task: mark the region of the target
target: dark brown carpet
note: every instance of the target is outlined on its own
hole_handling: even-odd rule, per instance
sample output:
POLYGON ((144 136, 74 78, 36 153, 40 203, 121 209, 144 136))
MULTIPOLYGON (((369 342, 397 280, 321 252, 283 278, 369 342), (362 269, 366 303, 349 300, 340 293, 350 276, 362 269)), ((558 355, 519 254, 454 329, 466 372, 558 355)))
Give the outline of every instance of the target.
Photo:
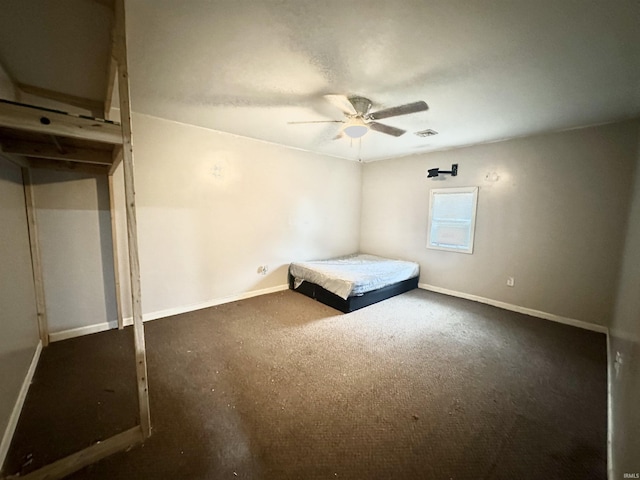
MULTIPOLYGON (((282 292, 146 323, 153 436, 141 447, 116 455, 72 475, 72 479, 476 479, 606 479, 606 336, 472 302, 418 290, 345 315, 292 291, 282 292)), ((136 424, 135 383, 129 328, 123 332, 112 331, 53 344, 44 351, 8 458, 7 473, 26 472, 136 424)))

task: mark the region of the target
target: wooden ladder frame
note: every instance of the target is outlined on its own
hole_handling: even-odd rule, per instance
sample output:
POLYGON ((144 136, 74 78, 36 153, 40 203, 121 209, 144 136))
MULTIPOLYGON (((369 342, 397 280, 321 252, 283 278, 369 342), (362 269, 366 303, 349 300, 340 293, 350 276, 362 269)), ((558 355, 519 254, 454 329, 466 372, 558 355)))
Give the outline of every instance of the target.
POLYGON ((10 478, 25 480, 45 479, 50 480, 62 478, 101 459, 140 443, 151 435, 145 338, 141 305, 141 293, 135 197, 133 145, 130 101, 125 14, 125 0, 114 0, 115 19, 112 40, 112 57, 109 70, 109 84, 105 106, 105 116, 110 106, 114 83, 117 74, 120 103, 121 126, 110 122, 99 123, 90 119, 51 111, 46 113, 47 122, 42 122, 42 111, 17 104, 0 104, 0 127, 42 135, 43 133, 55 136, 89 140, 113 144, 110 161, 96 160, 97 154, 102 160, 103 152, 87 149, 77 149, 77 158, 55 158, 56 152, 48 152, 43 148, 30 148, 28 143, 14 143, 14 149, 22 148, 17 157, 7 157, 22 167, 36 297, 37 314, 40 336, 43 346, 48 345, 49 339, 40 254, 37 233, 37 220, 30 172, 30 168, 61 168, 94 173, 104 173, 108 175, 116 289, 116 298, 118 305, 118 326, 121 330, 124 326, 121 303, 114 204, 113 174, 117 166, 122 162, 124 177, 130 278, 138 401, 140 422, 136 426, 23 476, 10 478))

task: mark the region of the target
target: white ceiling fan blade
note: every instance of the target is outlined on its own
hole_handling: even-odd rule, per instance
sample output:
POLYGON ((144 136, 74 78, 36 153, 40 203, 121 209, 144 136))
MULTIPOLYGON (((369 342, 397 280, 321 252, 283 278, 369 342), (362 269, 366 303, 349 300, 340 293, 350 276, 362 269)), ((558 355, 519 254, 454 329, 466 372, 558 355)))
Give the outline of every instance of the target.
POLYGON ((368 115, 367 117, 372 120, 378 120, 391 117, 410 114, 428 110, 428 105, 423 100, 415 102, 373 112, 368 115))
POLYGON ((328 94, 323 97, 337 108, 341 110, 345 115, 353 115, 358 114, 354 107, 346 96, 342 95, 332 94, 328 94))
POLYGON ((406 133, 406 130, 401 129, 387 125, 375 122, 371 122, 367 124, 371 129, 385 134, 394 136, 398 137, 406 133))

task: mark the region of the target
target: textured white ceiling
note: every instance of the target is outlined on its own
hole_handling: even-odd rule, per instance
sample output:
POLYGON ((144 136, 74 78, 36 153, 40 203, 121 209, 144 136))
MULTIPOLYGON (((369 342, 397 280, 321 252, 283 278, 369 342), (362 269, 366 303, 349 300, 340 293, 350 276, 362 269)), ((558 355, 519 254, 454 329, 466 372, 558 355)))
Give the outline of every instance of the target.
POLYGON ((130 52, 134 109, 158 116, 321 153, 366 161, 622 119, 640 115, 640 3, 636 0, 595 1, 583 0, 502 1, 314 0, 252 0, 206 1, 130 0, 130 52), (409 131, 397 138, 371 131, 360 141, 332 140, 341 124, 288 125, 288 121, 342 119, 342 113, 323 98, 324 94, 356 94, 372 99, 374 110, 420 100, 428 102, 430 111, 380 121, 409 131), (440 135, 422 139, 413 133, 430 127, 440 135))
MULTIPOLYGON (((640 116, 640 2, 636 0, 486 0, 482 2, 435 0, 127 0, 132 105, 135 111, 334 156, 367 161, 611 121, 640 116), (289 121, 343 119, 343 113, 324 98, 325 94, 361 95, 373 100, 373 111, 423 99, 429 104, 429 111, 380 121, 409 131, 397 139, 372 130, 361 141, 333 140, 341 124, 289 125, 289 121), (440 133, 436 137, 420 138, 413 133, 430 127, 440 133)), ((0 28, 0 61, 18 81, 95 99, 106 85, 106 63, 103 56, 110 44, 104 38, 109 25, 102 14, 105 8, 97 0, 3 0, 0 28), (104 62, 103 77, 95 76, 104 62)))

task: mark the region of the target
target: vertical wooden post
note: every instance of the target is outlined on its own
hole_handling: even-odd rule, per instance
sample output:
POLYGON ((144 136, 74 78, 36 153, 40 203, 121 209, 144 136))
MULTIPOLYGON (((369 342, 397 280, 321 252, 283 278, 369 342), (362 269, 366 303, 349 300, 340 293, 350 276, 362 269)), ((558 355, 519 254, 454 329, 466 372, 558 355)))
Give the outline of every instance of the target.
POLYGON ((35 197, 34 195, 30 169, 23 167, 22 170, 28 228, 35 291, 37 318, 40 338, 43 346, 49 345, 49 335, 46 309, 41 257, 39 245, 35 204, 35 197))
POLYGON ((122 330, 124 327, 123 312, 121 294, 120 272, 119 269, 119 259, 117 241, 117 228, 113 180, 113 175, 109 173, 108 177, 109 199, 112 238, 113 264, 117 310, 118 329, 122 330))
POLYGON ((149 437, 151 431, 149 405, 145 339, 141 305, 140 269, 138 256, 137 221, 135 203, 133 143, 132 134, 126 38, 125 9, 125 0, 115 0, 115 21, 115 47, 114 51, 117 64, 122 132, 123 136, 123 164, 127 221, 127 230, 129 257, 134 335, 140 418, 140 425, 145 438, 149 437))

